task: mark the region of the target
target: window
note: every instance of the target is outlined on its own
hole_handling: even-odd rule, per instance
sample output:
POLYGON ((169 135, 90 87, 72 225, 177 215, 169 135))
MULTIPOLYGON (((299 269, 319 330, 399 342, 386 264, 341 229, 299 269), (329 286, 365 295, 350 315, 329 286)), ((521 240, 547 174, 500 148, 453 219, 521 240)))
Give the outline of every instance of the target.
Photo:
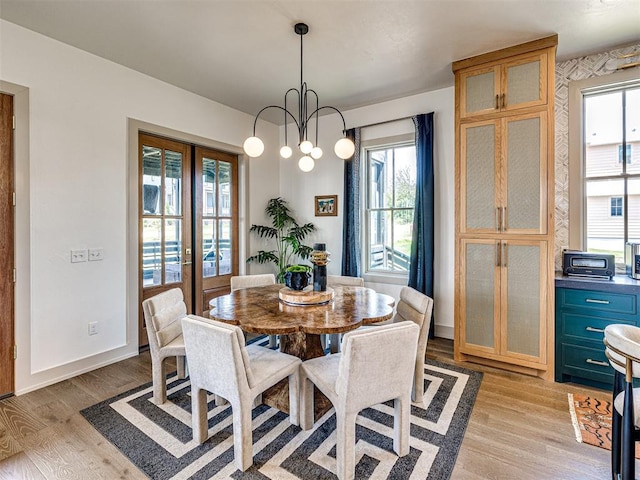
POLYGON ((609 214, 613 217, 621 217, 622 215, 622 206, 623 198, 621 197, 611 197, 610 202, 611 209, 609 214))
POLYGON ((415 143, 404 143, 381 147, 366 148, 366 172, 365 176, 366 194, 365 207, 366 211, 365 242, 365 268, 366 272, 407 274, 409 270, 416 182, 416 158, 415 143))
POLYGON ((583 107, 583 156, 584 220, 584 250, 614 254, 619 267, 624 264, 624 247, 626 242, 640 242, 640 162, 632 162, 632 152, 637 150, 640 139, 640 85, 637 81, 624 84, 595 87, 582 91, 583 107))
POLYGON ((626 163, 629 164, 631 163, 631 144, 628 143, 625 150, 626 152, 623 158, 623 150, 622 145, 618 145, 618 163, 622 163, 624 158, 626 159, 626 163))

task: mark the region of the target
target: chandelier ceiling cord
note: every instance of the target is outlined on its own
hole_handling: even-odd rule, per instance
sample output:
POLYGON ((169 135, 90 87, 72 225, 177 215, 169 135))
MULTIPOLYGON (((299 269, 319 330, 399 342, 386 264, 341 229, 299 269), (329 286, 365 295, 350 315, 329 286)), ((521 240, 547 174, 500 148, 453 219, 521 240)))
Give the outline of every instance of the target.
POLYGON ((344 117, 337 108, 330 106, 319 106, 319 98, 317 93, 308 87, 303 77, 303 36, 309 31, 309 27, 303 23, 297 23, 294 27, 294 32, 300 36, 300 87, 287 90, 284 97, 284 107, 277 105, 270 105, 261 109, 255 117, 253 129, 253 136, 244 141, 243 147, 246 154, 251 157, 258 157, 264 152, 264 144, 261 139, 256 136, 256 127, 259 116, 267 109, 275 108, 283 111, 285 123, 285 145, 280 148, 280 155, 285 159, 291 157, 293 152, 288 143, 288 127, 289 117, 294 121, 298 132, 298 146, 303 155, 297 164, 301 170, 307 172, 314 168, 315 160, 320 159, 323 153, 318 144, 318 118, 320 110, 329 109, 335 111, 340 115, 343 124, 342 137, 335 143, 334 152, 339 158, 346 159, 351 157, 355 150, 355 146, 351 140, 346 137, 346 125, 344 117), (297 95, 298 113, 297 117, 287 108, 289 94, 297 95), (315 145, 309 138, 309 123, 315 116, 315 145), (308 104, 310 95, 312 103, 315 99, 315 108, 311 113, 308 104))

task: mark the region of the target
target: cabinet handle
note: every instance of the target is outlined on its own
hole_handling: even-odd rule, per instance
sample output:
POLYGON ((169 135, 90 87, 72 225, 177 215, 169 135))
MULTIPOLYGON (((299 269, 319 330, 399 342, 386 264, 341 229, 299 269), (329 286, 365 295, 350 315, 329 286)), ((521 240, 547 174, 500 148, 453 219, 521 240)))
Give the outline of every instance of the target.
POLYGON ((603 366, 605 367, 609 366, 609 363, 601 361, 593 360, 589 358, 587 358, 586 361, 586 363, 592 364, 594 365, 603 366))
POLYGON ((501 231, 504 232, 506 231, 506 225, 507 207, 502 207, 501 224, 502 224, 501 231))
POLYGON ((501 231, 502 219, 502 212, 501 207, 496 207, 496 229, 499 233, 501 231))
POLYGON ((604 333, 604 329, 600 329, 589 326, 584 330, 591 332, 604 333))
POLYGON ((499 96, 500 95, 496 94, 496 101, 495 108, 496 110, 500 108, 499 105, 499 96))
POLYGON ((607 305, 611 302, 607 300, 603 300, 587 298, 585 301, 588 303, 602 304, 607 305))
POLYGON ((505 267, 506 269, 508 262, 508 255, 507 242, 505 241, 506 242, 502 242, 502 248, 503 252, 502 253, 503 267, 505 267))
POLYGON ((500 267, 501 265, 501 242, 496 242, 496 267, 500 267))
POLYGON ((506 94, 503 93, 501 96, 501 106, 503 109, 506 108, 506 94))

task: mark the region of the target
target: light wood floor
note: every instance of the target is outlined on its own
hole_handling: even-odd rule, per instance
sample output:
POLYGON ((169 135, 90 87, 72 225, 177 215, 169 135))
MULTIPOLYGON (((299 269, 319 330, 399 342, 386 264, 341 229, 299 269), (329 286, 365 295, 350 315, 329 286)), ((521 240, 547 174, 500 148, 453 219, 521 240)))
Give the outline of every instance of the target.
MULTIPOLYGON (((583 392, 606 398, 610 393, 571 384, 548 383, 538 379, 472 364, 460 364, 485 373, 452 477, 453 480, 491 479, 496 480, 601 480, 609 478, 609 451, 576 442, 568 410, 567 393, 583 392)), ((40 479, 81 480, 146 479, 144 475, 86 422, 79 413, 81 409, 137 386, 150 380, 150 359, 147 351, 138 356, 21 396, 0 400, 0 480, 40 479)), ((452 364, 452 341, 435 338, 429 342, 427 357, 452 364)))

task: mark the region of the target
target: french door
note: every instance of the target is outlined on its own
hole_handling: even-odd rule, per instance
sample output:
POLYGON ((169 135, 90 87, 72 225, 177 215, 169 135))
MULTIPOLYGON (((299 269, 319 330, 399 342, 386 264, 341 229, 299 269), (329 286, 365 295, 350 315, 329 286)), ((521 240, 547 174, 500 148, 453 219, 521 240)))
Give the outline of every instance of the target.
MULTIPOLYGON (((238 273, 237 156, 187 144, 182 142, 139 133, 139 186, 139 278, 140 302, 169 289, 182 288, 188 312, 201 315, 207 310, 209 300, 230 290, 230 277, 238 273)), ((148 340, 141 307, 139 311, 139 346, 147 345, 148 340)))

